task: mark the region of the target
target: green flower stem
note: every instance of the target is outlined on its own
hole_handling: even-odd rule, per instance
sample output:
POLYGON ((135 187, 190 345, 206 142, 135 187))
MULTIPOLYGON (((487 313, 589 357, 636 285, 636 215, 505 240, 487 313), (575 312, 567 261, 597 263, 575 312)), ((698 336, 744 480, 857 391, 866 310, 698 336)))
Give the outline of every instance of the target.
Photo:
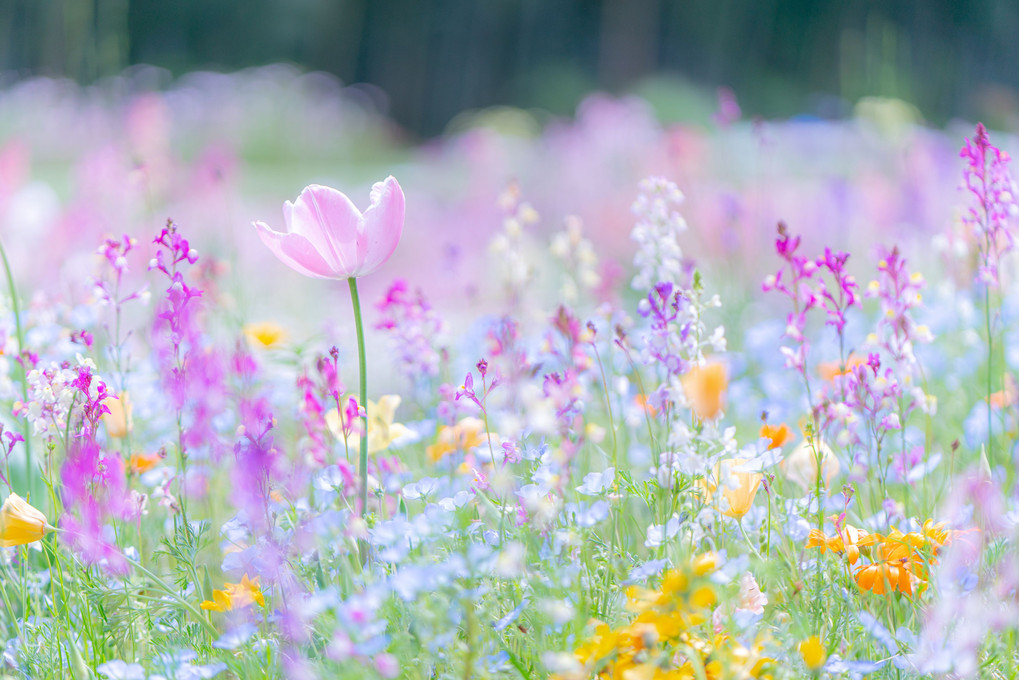
MULTIPOLYGON (((161 590, 179 605, 190 613, 195 622, 202 626, 211 639, 219 638, 219 632, 203 612, 192 603, 180 595, 175 589, 171 587, 161 578, 134 560, 125 556, 125 560, 150 579, 155 587, 161 590)), ((152 601, 163 601, 156 598, 140 595, 134 595, 138 599, 152 601)))
POLYGON ((985 321, 987 340, 987 383, 986 387, 987 393, 987 428, 988 436, 987 456, 990 466, 995 463, 993 428, 993 419, 991 403, 993 368, 993 340, 991 320, 990 284, 985 283, 984 293, 985 321))
POLYGON ((357 336, 359 371, 359 406, 363 409, 365 414, 361 418, 363 431, 360 440, 360 447, 359 466, 361 486, 360 490, 361 512, 362 519, 367 514, 367 442, 368 438, 367 407, 367 390, 365 346, 362 320, 356 278, 352 277, 348 279, 352 302, 357 336))
MULTIPOLYGON (((367 513, 367 450, 368 438, 366 365, 365 346, 362 320, 356 278, 350 276, 348 280, 353 308, 357 336, 359 371, 359 407, 364 410, 364 414, 361 418, 362 424, 362 434, 360 438, 360 453, 359 458, 361 517, 365 517, 367 513)), ((367 562, 368 548, 365 540, 358 541, 360 563, 363 567, 367 562)))
MULTIPOLYGON (((0 241, 0 255, 4 268, 14 317, 19 356, 25 351, 25 345, 24 332, 22 327, 19 302, 12 271, 1 239, 0 241)), ((24 438, 26 486, 26 493, 31 491, 32 474, 30 434, 27 419, 20 417, 21 433, 24 438)), ((21 362, 15 362, 20 369, 22 395, 23 403, 28 403, 27 384, 27 371, 21 362)))

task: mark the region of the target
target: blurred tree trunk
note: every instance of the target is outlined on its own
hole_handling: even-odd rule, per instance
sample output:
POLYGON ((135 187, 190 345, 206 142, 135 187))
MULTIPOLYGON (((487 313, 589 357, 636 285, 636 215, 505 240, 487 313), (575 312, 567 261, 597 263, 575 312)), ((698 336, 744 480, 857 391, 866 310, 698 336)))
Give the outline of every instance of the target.
POLYGON ((114 75, 121 72, 128 64, 128 42, 129 38, 128 23, 129 0, 95 0, 95 37, 96 75, 100 77, 114 75))
POLYGON ((602 6, 602 25, 598 68, 599 80, 610 88, 617 89, 653 72, 659 61, 659 45, 661 10, 661 0, 604 0, 602 6))

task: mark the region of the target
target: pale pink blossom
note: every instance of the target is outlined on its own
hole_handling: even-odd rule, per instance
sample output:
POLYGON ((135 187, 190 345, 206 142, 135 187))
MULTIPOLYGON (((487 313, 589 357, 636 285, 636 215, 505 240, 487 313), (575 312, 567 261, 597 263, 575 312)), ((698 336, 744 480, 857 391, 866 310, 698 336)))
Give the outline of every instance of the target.
POLYGON ((745 610, 755 614, 764 614, 764 605, 768 604, 768 597, 761 590, 753 575, 749 572, 745 572, 741 577, 738 597, 739 599, 737 610, 745 610))
POLYGON ((404 194, 396 179, 391 176, 373 185, 370 196, 371 204, 362 214, 345 194, 328 187, 313 184, 304 189, 295 203, 285 202, 283 208, 287 233, 276 232, 262 222, 253 223, 263 241, 279 259, 296 271, 307 276, 330 279, 356 278, 371 273, 389 259, 399 242, 403 230, 405 207, 404 194))

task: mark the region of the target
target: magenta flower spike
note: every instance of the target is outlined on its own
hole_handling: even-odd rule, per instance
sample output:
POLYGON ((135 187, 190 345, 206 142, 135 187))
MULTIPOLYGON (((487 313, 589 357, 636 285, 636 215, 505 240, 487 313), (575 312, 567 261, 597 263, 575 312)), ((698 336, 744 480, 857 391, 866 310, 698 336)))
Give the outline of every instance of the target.
POLYGON ((296 271, 306 276, 329 279, 343 279, 358 278, 374 271, 389 259, 401 238, 404 221, 405 205, 403 192, 395 177, 389 176, 382 182, 374 183, 370 196, 370 205, 362 214, 344 193, 328 187, 314 184, 306 187, 294 203, 285 202, 283 208, 287 233, 276 232, 262 222, 253 223, 266 246, 283 262, 296 271))

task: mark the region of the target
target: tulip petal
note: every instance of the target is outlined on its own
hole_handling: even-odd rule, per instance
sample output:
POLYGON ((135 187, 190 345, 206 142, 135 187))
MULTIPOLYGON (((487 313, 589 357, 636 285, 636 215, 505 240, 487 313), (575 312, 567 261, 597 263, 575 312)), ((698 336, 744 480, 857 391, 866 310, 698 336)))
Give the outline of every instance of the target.
POLYGON ((371 192, 371 204, 364 214, 364 224, 363 241, 359 243, 358 254, 361 265, 356 275, 360 276, 370 273, 386 262, 395 250, 402 235, 405 213, 405 198, 401 187, 394 177, 388 176, 386 180, 375 184, 371 192))
POLYGON ((330 265, 334 278, 345 278, 356 275, 361 265, 360 225, 362 220, 361 213, 344 193, 331 188, 319 185, 311 185, 305 188, 294 204, 284 203, 284 216, 289 231, 304 236, 330 265))
POLYGON ((321 278, 339 278, 336 272, 322 257, 311 242, 304 236, 296 233, 284 234, 274 231, 261 221, 254 224, 264 244, 283 262, 296 271, 306 276, 321 278))

